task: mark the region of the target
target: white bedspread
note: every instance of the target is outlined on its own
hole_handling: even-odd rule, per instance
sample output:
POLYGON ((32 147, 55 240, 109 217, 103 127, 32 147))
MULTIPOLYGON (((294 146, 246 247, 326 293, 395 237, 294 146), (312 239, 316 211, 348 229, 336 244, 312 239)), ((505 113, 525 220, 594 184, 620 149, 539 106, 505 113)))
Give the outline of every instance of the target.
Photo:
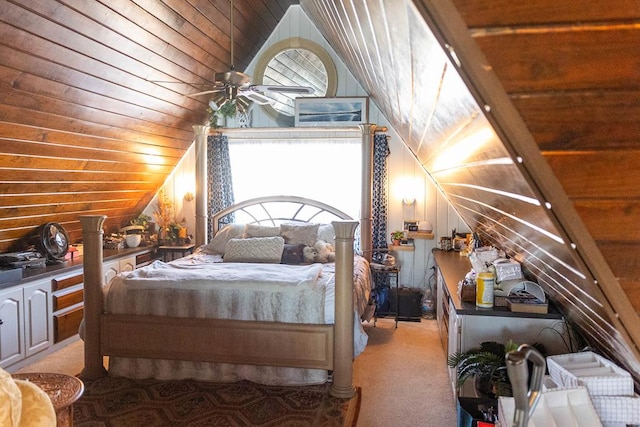
POLYGON ((157 261, 147 267, 117 276, 111 283, 105 306, 108 313, 160 315, 166 316, 266 321, 293 323, 325 323, 324 300, 326 283, 330 282, 331 274, 322 274, 322 264, 300 265, 219 263, 205 257, 205 259, 194 258, 168 263, 157 261))

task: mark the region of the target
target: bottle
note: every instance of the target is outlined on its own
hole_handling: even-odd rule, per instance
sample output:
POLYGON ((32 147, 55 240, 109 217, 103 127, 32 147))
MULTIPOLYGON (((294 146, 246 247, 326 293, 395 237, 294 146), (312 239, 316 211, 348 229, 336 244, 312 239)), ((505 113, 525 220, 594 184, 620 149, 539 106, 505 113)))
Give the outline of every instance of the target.
POLYGON ((476 306, 483 308, 492 308, 494 304, 494 289, 495 277, 493 273, 489 272, 482 272, 477 275, 476 280, 476 306))
POLYGON ((431 289, 426 289, 421 301, 421 307, 422 317, 426 319, 434 319, 435 317, 434 307, 433 294, 431 289))

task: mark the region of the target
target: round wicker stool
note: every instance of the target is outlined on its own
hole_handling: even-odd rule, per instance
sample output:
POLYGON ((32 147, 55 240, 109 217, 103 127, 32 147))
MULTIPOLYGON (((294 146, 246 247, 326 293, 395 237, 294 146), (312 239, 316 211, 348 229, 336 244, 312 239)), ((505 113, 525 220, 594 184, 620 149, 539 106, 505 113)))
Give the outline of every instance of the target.
POLYGON ((65 427, 73 425, 73 403, 80 398, 84 390, 84 385, 81 380, 73 376, 55 373, 19 373, 11 375, 17 379, 29 381, 35 384, 45 391, 51 400, 56 413, 57 423, 57 427, 65 427))

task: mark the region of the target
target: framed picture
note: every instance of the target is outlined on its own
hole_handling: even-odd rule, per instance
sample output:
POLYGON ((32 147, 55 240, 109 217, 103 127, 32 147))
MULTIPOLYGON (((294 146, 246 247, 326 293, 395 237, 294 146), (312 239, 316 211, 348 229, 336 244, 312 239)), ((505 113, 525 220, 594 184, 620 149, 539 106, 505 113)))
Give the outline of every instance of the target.
POLYGON ((368 97, 334 97, 330 98, 314 97, 299 97, 295 99, 295 126, 344 126, 355 125, 368 122, 368 97))

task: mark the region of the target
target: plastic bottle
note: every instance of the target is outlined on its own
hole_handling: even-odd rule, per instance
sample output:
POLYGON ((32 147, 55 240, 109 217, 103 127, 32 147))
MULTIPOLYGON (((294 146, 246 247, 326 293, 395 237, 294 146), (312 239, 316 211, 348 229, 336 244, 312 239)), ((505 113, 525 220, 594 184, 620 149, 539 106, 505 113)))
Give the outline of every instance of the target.
POLYGON ((494 291, 495 277, 493 273, 489 272, 482 272, 477 275, 476 280, 476 306, 483 308, 492 308, 494 304, 494 291))
POLYGON ((435 317, 433 294, 431 289, 426 289, 421 300, 421 307, 422 317, 426 319, 434 319, 435 317))

